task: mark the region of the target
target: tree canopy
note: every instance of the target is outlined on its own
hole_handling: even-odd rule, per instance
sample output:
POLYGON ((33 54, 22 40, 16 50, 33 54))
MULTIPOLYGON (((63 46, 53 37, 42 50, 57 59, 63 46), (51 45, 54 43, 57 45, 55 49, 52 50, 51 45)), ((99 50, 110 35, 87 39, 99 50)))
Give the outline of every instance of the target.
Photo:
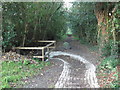
POLYGON ((42 3, 36 2, 25 2, 27 3, 19 2, 6 2, 8 3, 3 3, 3 32, 2 30, 3 38, 3 48, 9 48, 13 45, 15 46, 19 46, 19 45, 23 46, 29 42, 35 40, 55 39, 59 39, 66 31, 66 17, 65 10, 63 7, 63 3, 61 2, 57 3, 53 2, 46 3, 48 2, 40 2, 42 3))
MULTIPOLYGON (((74 38, 78 38, 78 41, 83 41, 87 43, 87 45, 91 45, 99 48, 95 50, 100 54, 101 64, 99 65, 100 70, 108 70, 105 72, 108 72, 113 73, 116 69, 117 65, 119 65, 120 67, 120 59, 119 61, 120 55, 120 6, 120 2, 72 2, 72 7, 68 10, 64 7, 64 3, 62 2, 6 2, 1 4, 0 5, 0 15, 2 15, 0 18, 0 22, 2 22, 1 26, 2 26, 2 37, 0 37, 0 40, 2 44, 3 49, 1 49, 5 52, 6 52, 12 49, 12 47, 22 46, 26 46, 30 44, 32 42, 36 40, 62 40, 63 37, 67 34, 73 34, 74 38)), ((117 81, 110 83, 111 87, 119 87, 118 83, 117 81)), ((65 42, 65 46, 69 46, 69 43, 65 42)), ((116 81, 117 79, 118 75, 116 75, 116 81)))

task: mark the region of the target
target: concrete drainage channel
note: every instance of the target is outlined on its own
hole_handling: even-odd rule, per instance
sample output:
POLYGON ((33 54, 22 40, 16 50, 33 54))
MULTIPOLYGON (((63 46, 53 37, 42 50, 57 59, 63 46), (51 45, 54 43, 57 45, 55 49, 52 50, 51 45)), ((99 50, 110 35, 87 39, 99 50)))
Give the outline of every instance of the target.
POLYGON ((62 61, 64 63, 63 70, 58 80, 55 85, 55 88, 79 88, 81 87, 74 87, 68 86, 66 87, 65 84, 68 83, 69 83, 69 81, 71 77, 70 78, 70 73, 72 73, 70 67, 71 67, 69 63, 62 59, 58 58, 52 58, 55 56, 65 55, 66 56, 70 56, 70 58, 72 58, 76 60, 78 60, 84 63, 86 68, 85 76, 84 80, 86 80, 90 87, 88 88, 99 88, 99 86, 97 82, 96 74, 95 73, 96 67, 91 63, 85 59, 78 55, 68 53, 59 51, 54 51, 56 52, 51 52, 50 55, 51 60, 52 59, 56 59, 62 61))

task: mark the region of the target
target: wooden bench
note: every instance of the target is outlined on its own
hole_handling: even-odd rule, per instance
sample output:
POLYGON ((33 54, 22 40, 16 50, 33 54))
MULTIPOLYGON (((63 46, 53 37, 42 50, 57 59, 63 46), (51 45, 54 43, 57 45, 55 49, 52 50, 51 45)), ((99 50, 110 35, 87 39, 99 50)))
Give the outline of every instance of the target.
POLYGON ((42 55, 40 56, 33 56, 33 58, 42 58, 42 60, 43 62, 46 56, 47 58, 47 55, 49 60, 49 55, 50 51, 53 51, 51 50, 55 49, 56 45, 56 41, 36 41, 34 42, 45 43, 50 43, 46 45, 41 47, 40 46, 36 47, 16 47, 13 49, 21 50, 19 49, 26 50, 41 50, 42 55), (48 53, 46 55, 45 52, 46 54, 45 50, 46 48, 48 53), (52 45, 53 45, 53 46, 52 47, 52 45))

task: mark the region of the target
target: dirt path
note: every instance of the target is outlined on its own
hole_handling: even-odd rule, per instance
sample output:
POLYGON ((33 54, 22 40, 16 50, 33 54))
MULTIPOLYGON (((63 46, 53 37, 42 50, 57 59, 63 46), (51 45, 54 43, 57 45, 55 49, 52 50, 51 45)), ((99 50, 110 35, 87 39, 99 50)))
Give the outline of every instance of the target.
POLYGON ((95 73, 95 67, 97 63, 96 61, 98 57, 98 55, 96 53, 92 52, 89 51, 88 48, 83 45, 81 45, 78 41, 74 40, 71 43, 72 49, 66 50, 64 50, 62 46, 63 43, 60 42, 57 48, 57 50, 50 53, 50 57, 51 57, 50 61, 52 64, 52 66, 50 66, 42 71, 41 71, 40 75, 36 76, 37 77, 32 78, 29 80, 29 84, 25 85, 24 88, 58 88, 98 88, 99 86, 97 82, 97 79, 95 73))

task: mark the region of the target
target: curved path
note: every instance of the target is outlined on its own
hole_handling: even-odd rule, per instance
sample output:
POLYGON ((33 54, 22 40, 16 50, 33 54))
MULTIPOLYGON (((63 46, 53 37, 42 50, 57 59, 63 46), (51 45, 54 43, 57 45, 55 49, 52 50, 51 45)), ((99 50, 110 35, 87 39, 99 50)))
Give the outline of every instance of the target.
MULTIPOLYGON (((100 87, 99 86, 97 82, 97 79, 95 73, 95 69, 96 69, 94 65, 80 56, 78 55, 68 53, 59 51, 55 51, 57 52, 51 52, 50 55, 51 59, 54 59, 51 57, 63 55, 64 56, 70 56, 70 58, 74 58, 72 59, 82 62, 85 66, 84 70, 86 67, 85 74, 86 75, 82 75, 82 78, 76 77, 75 77, 72 75, 70 78, 70 74, 72 74, 76 73, 72 70, 73 68, 70 69, 70 67, 73 67, 68 62, 62 59, 58 58, 55 58, 62 61, 63 62, 64 62, 63 70, 56 84, 55 83, 55 88, 81 88, 81 85, 79 84, 86 84, 88 85, 84 87, 96 88, 100 87), (70 83, 70 79, 72 81, 77 81, 73 83, 71 81, 70 83), (84 83, 80 83, 80 81, 84 81, 84 83)), ((79 65, 81 65, 80 63, 79 65)))
POLYGON ((64 50, 63 47, 61 47, 63 43, 58 43, 56 51, 51 52, 50 55, 50 61, 52 64, 52 65, 45 68, 41 71, 39 75, 28 80, 28 84, 23 87, 26 88, 60 88, 99 88, 99 86, 97 82, 96 74, 95 73, 97 62, 96 62, 98 57, 97 53, 89 51, 89 49, 85 46, 81 44, 77 41, 73 40, 71 44, 72 48, 73 49, 64 50))

